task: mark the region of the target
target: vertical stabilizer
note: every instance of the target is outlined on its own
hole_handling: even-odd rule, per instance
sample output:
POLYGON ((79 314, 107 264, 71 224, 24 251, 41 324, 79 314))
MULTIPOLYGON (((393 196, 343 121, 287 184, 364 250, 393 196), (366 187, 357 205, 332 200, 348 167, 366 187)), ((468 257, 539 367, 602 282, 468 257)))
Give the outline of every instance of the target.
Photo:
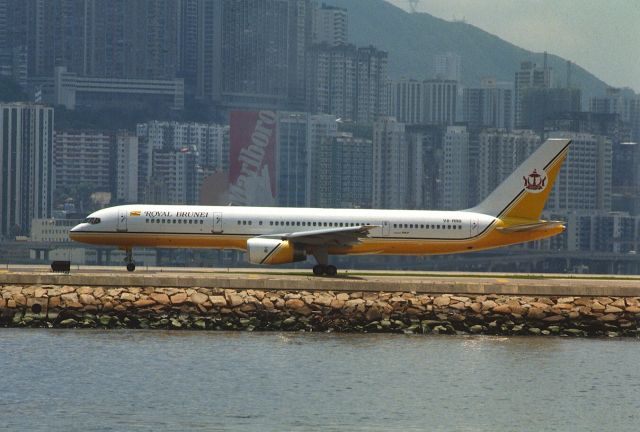
POLYGON ((539 219, 563 163, 566 158, 569 145, 571 141, 567 139, 550 139, 545 142, 484 200, 475 207, 467 210, 474 212, 486 214, 500 218, 519 218, 535 220, 539 219))

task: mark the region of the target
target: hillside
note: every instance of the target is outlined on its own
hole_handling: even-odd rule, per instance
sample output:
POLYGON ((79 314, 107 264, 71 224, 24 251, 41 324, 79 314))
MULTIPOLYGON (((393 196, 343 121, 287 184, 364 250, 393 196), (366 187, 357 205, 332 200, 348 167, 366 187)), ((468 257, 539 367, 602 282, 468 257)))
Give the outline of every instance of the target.
MULTIPOLYGON (((346 8, 349 13, 349 40, 359 46, 370 44, 389 52, 389 72, 391 78, 406 77, 420 79, 431 77, 433 55, 450 51, 458 53, 462 57, 463 83, 468 86, 478 85, 481 78, 487 76, 493 76, 502 81, 513 81, 515 72, 519 67, 521 61, 531 60, 539 64, 543 64, 543 54, 525 50, 469 24, 442 20, 426 13, 409 13, 382 0, 323 0, 325 3, 346 8)), ((583 92, 583 104, 590 96, 603 94, 606 84, 590 73, 577 65, 573 65, 572 74, 572 86, 581 88, 583 92)), ((555 82, 564 85, 566 81, 566 60, 551 54, 554 47, 549 47, 548 63, 553 68, 555 82)))

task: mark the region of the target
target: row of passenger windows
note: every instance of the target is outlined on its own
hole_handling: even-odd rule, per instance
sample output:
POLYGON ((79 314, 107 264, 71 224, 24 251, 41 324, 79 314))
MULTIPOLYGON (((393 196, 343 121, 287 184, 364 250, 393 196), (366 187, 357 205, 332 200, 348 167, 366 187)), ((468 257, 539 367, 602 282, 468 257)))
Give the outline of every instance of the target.
MULTIPOLYGON (((360 223, 326 222, 295 221, 269 221, 269 226, 293 226, 316 227, 345 227, 366 225, 368 224, 360 223)), ((238 220, 236 225, 252 225, 252 221, 238 220)), ((258 225, 262 226, 264 221, 258 221, 258 225)))
POLYGON ((147 218, 144 223, 153 223, 160 224, 158 223, 175 224, 203 224, 205 220, 193 220, 171 219, 156 219, 152 218, 152 219, 147 218))
POLYGON ((396 228, 404 228, 427 229, 436 229, 461 230, 463 225, 450 225, 430 224, 432 225, 426 224, 394 224, 393 227, 396 228))

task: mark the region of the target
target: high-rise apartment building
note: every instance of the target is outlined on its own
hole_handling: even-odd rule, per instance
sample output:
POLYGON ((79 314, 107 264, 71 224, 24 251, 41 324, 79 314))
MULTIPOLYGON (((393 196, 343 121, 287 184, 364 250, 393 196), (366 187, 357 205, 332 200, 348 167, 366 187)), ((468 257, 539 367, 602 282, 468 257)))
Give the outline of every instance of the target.
POLYGON ((606 92, 606 95, 602 97, 595 97, 590 99, 590 110, 592 113, 609 114, 615 114, 619 115, 621 120, 629 127, 631 134, 630 138, 636 142, 640 142, 640 95, 628 96, 624 94, 621 89, 609 87, 606 92))
POLYGON ((319 44, 325 43, 331 46, 346 45, 348 42, 348 13, 346 9, 327 5, 322 2, 322 6, 313 8, 313 22, 312 43, 319 44))
POLYGON ((314 46, 308 60, 307 91, 308 111, 331 114, 335 115, 341 118, 366 123, 371 123, 380 116, 387 115, 387 53, 376 49, 374 47, 358 48, 352 45, 330 46, 326 44, 314 46))
POLYGON ((442 207, 443 138, 445 127, 425 125, 409 125, 405 128, 409 154, 407 183, 408 197, 408 208, 415 209, 438 209, 442 207))
POLYGON ((512 129, 513 93, 509 85, 501 84, 497 83, 495 79, 491 78, 486 78, 481 81, 481 86, 478 88, 467 88, 463 89, 463 95, 462 120, 467 123, 470 130, 476 130, 487 128, 512 129))
POLYGON ((271 108, 304 107, 305 81, 304 77, 307 49, 311 42, 311 22, 312 10, 309 0, 223 0, 222 37, 222 98, 225 106, 235 108, 271 108))
POLYGON ((520 70, 515 73, 515 107, 514 124, 516 128, 520 128, 524 126, 523 122, 522 103, 525 93, 528 89, 535 88, 551 88, 552 83, 551 68, 546 67, 546 63, 543 67, 538 67, 534 62, 527 61, 521 63, 520 70))
POLYGON ((53 148, 54 112, 52 108, 37 104, 2 103, 0 109, 0 236, 28 235, 32 219, 50 217, 52 208, 53 164, 52 153, 53 148))
POLYGON ((167 204, 198 204, 200 188, 203 180, 203 172, 198 163, 198 156, 196 148, 184 148, 179 150, 159 150, 153 152, 152 180, 147 186, 147 195, 149 202, 167 204))
MULTIPOLYGON (((214 101, 220 101, 222 89, 222 67, 223 13, 223 2, 219 0, 197 0, 197 16, 196 69, 196 93, 197 97, 214 101)), ((185 60, 188 53, 185 53, 185 60)), ((190 66, 185 65, 185 69, 190 66)))
POLYGON ((423 121, 425 106, 425 87, 424 82, 411 79, 403 79, 396 81, 390 81, 388 84, 387 96, 388 94, 388 109, 389 115, 394 117, 399 121, 408 125, 421 124, 423 121))
POLYGON ((434 67, 433 76, 437 79, 450 80, 460 82, 462 78, 462 60, 460 55, 452 52, 448 52, 443 54, 439 54, 434 57, 434 67))
POLYGON ((469 134, 465 126, 450 126, 446 128, 443 139, 443 175, 442 200, 443 208, 449 210, 458 210, 467 208, 468 204, 469 144, 469 134))
POLYGON ((372 200, 374 208, 383 208, 398 209, 405 208, 407 204, 407 181, 408 151, 405 134, 405 124, 397 122, 393 117, 379 118, 373 125, 373 193, 372 200))
POLYGON ((423 123, 434 125, 452 125, 456 120, 457 90, 457 82, 452 80, 440 79, 433 79, 424 81, 425 89, 425 100, 424 119, 423 123))
POLYGON ((565 132, 551 132, 550 138, 567 138, 572 140, 569 153, 547 203, 547 209, 551 211, 580 210, 593 210, 610 211, 611 207, 612 179, 612 141, 607 137, 585 133, 565 132))
POLYGON ((313 180, 317 174, 313 172, 316 163, 315 150, 325 137, 334 135, 337 131, 336 117, 331 115, 312 115, 300 112, 278 112, 276 145, 277 201, 279 206, 296 207, 302 207, 309 206, 311 201, 311 189, 313 180))
POLYGON ((387 70, 388 56, 386 52, 378 50, 371 46, 368 47, 358 48, 356 71, 357 77, 356 81, 357 85, 356 90, 356 111, 353 118, 358 122, 367 123, 373 123, 378 117, 387 115, 387 70))
POLYGON ((139 164, 139 142, 137 136, 124 131, 118 132, 115 136, 115 197, 114 201, 118 203, 137 203, 139 199, 139 174, 138 170, 139 164))
POLYGON ((82 184, 90 186, 93 191, 109 192, 112 188, 111 182, 113 166, 112 138, 110 134, 98 131, 80 130, 55 131, 53 148, 54 190, 68 190, 82 184))
POLYGON ((311 191, 310 202, 311 207, 330 208, 370 208, 372 204, 372 140, 354 137, 351 133, 340 132, 330 136, 323 137, 314 149, 312 161, 311 191))
POLYGON ((564 112, 579 112, 581 109, 581 93, 579 89, 554 88, 530 88, 523 91, 520 106, 521 110, 520 127, 524 127, 534 130, 538 133, 543 133, 545 128, 545 123, 564 112))

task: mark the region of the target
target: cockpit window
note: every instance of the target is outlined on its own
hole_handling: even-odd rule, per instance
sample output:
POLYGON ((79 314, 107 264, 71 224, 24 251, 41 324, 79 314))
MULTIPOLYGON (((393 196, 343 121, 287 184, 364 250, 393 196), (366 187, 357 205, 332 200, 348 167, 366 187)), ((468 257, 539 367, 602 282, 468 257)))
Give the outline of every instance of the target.
POLYGON ((90 217, 85 219, 85 222, 93 225, 94 224, 98 224, 102 221, 100 220, 102 219, 94 217, 90 217))

